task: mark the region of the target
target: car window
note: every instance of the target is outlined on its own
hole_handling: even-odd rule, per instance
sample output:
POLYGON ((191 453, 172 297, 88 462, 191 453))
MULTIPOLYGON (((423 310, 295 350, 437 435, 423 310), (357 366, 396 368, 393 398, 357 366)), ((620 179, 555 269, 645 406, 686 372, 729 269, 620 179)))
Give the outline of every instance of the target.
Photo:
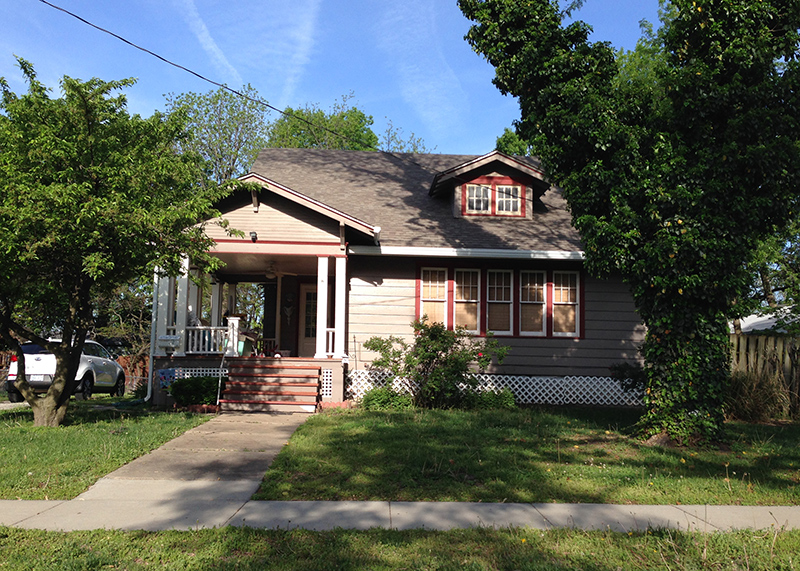
POLYGON ((22 349, 24 354, 29 355, 46 354, 49 352, 39 345, 31 343, 27 343, 22 345, 22 349))
POLYGON ((91 343, 85 343, 83 349, 83 354, 89 356, 99 356, 95 345, 91 343))
POLYGON ((98 344, 93 344, 94 347, 96 352, 97 356, 107 359, 112 359, 112 358, 108 351, 102 346, 98 344))

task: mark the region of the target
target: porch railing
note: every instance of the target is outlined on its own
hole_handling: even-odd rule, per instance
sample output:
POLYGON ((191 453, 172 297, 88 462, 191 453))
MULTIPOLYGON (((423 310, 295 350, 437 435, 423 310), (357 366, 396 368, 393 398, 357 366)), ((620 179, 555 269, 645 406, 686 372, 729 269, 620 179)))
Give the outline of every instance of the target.
POLYGON ((186 354, 222 354, 225 349, 225 339, 228 327, 219 327, 199 326, 197 327, 187 327, 186 332, 186 354))

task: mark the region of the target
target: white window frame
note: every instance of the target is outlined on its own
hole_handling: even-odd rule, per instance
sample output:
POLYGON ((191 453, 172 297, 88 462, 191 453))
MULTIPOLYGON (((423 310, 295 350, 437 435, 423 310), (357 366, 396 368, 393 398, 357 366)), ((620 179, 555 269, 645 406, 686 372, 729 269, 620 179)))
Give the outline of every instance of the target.
POLYGON ((447 268, 439 267, 424 267, 420 269, 420 318, 426 314, 425 307, 425 301, 434 302, 443 304, 444 326, 448 327, 449 304, 448 293, 448 272, 447 268), (443 291, 443 298, 439 298, 425 297, 425 278, 426 272, 440 272, 444 275, 444 279, 442 287, 443 291))
POLYGON ((522 211, 521 204, 522 190, 520 186, 516 185, 495 185, 495 207, 496 215, 502 216, 505 215, 520 215, 522 211), (505 206, 515 206, 515 209, 506 209, 505 206))
POLYGON ((574 271, 552 271, 552 284, 553 292, 552 311, 553 315, 552 334, 553 337, 563 337, 576 338, 581 336, 581 279, 580 272, 574 271), (570 305, 574 307, 575 313, 575 332, 556 332, 555 329, 556 316, 555 318, 556 306, 563 306, 570 305), (575 299, 567 302, 561 301, 555 301, 560 297, 556 291, 556 275, 571 275, 575 277, 575 299))
POLYGON ((487 271, 486 293, 487 301, 487 311, 486 330, 494 334, 505 335, 513 335, 514 327, 514 272, 510 270, 501 270, 491 269, 487 271), (505 330, 501 330, 491 329, 489 321, 492 307, 497 307, 505 305, 508 313, 508 318, 509 328, 505 330), (499 286, 491 283, 493 275, 504 275, 508 281, 506 285, 499 286), (508 299, 497 300, 493 299, 493 293, 495 293, 500 289, 507 291, 508 299))
POLYGON ((474 268, 456 268, 454 275, 453 324, 454 328, 460 325, 457 320, 458 312, 458 305, 475 304, 476 310, 475 329, 464 329, 468 332, 476 335, 480 333, 481 323, 481 295, 482 291, 481 276, 481 270, 474 268), (477 294, 476 299, 469 299, 459 300, 459 274, 471 274, 475 275, 477 285, 476 290, 477 294))
POLYGON ((519 318, 520 328, 519 335, 530 337, 546 337, 548 330, 548 285, 547 272, 543 270, 520 270, 520 279, 518 292, 519 298, 519 310, 520 314, 519 318), (523 324, 522 313, 524 305, 540 305, 542 309, 542 327, 541 331, 522 331, 523 324), (542 291, 542 301, 532 301, 524 299, 523 292, 525 274, 535 274, 540 276, 542 291))
POLYGON ((492 210, 493 194, 491 186, 480 184, 468 184, 466 195, 466 212, 470 214, 491 214, 492 210), (474 208, 469 207, 474 203, 480 203, 486 207, 482 209, 474 208))

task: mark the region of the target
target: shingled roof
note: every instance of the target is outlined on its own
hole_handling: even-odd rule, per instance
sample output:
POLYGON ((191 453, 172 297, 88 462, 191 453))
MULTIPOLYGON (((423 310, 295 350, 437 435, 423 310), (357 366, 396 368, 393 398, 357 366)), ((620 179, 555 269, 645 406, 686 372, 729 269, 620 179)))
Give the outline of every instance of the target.
MULTIPOLYGON (((416 154, 309 149, 264 149, 259 154, 252 168, 253 173, 381 229, 380 241, 382 246, 404 246, 577 252, 581 250, 579 235, 571 225, 565 202, 559 190, 542 183, 534 196, 533 219, 474 217, 458 218, 453 215, 452 192, 430 194, 436 176, 482 157, 473 155, 416 154)), ((523 157, 513 157, 532 168, 540 168, 536 161, 523 157)))

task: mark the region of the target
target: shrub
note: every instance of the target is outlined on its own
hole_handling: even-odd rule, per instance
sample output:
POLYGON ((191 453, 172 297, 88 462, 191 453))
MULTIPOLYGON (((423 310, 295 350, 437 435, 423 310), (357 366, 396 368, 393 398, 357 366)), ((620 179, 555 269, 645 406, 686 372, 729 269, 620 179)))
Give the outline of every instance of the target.
POLYGON ((413 397, 407 393, 400 393, 385 387, 379 387, 367 391, 362 398, 361 405, 365 410, 374 411, 408 410, 414 408, 413 397))
POLYGON ((736 419, 748 422, 760 422, 785 418, 789 415, 790 397, 782 373, 763 371, 756 372, 744 371, 736 371, 731 374, 731 379, 725 400, 725 411, 728 418, 736 419))
POLYGON ((218 389, 218 378, 214 376, 200 376, 177 379, 170 385, 169 391, 179 406, 184 406, 198 404, 206 404, 211 405, 216 404, 218 389))
POLYGON ((499 390, 483 391, 482 392, 476 391, 471 392, 465 399, 465 408, 485 410, 494 409, 511 410, 517 408, 514 394, 509 388, 504 388, 499 390))
POLYGON ((477 381, 471 373, 474 365, 480 371, 484 371, 495 358, 501 364, 508 351, 508 347, 501 347, 490 334, 481 340, 475 339, 462 328, 448 329, 441 323, 430 323, 424 318, 413 321, 414 341, 411 345, 402 339, 392 336, 388 338, 374 337, 365 342, 364 347, 378 353, 379 357, 373 361, 372 367, 389 371, 392 377, 406 379, 412 388, 415 405, 425 408, 450 408, 462 406, 466 394, 475 388, 477 381))

